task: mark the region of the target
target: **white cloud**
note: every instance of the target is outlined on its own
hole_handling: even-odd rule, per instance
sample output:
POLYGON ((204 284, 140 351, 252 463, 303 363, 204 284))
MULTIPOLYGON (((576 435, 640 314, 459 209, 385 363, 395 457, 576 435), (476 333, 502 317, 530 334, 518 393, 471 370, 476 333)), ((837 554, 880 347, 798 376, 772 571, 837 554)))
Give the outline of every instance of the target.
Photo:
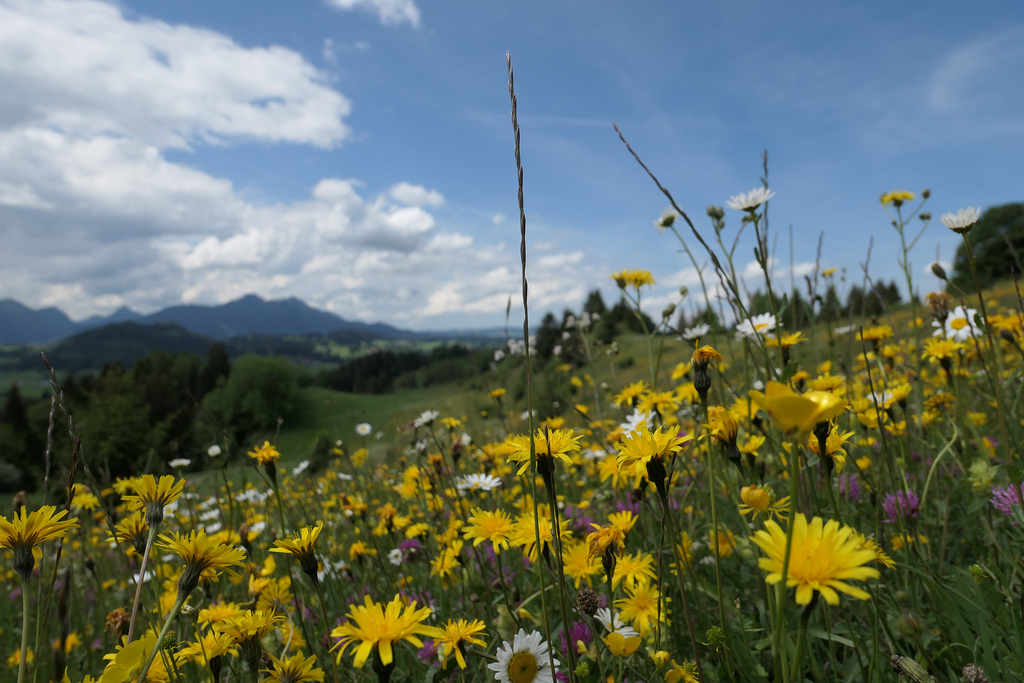
POLYGON ((395 185, 390 189, 389 194, 392 199, 410 206, 425 206, 438 207, 443 205, 445 200, 442 194, 435 190, 427 190, 424 186, 409 184, 411 183, 402 182, 395 185))
POLYGON ((350 101, 327 85, 327 78, 295 52, 278 46, 246 48, 213 31, 146 19, 128 20, 115 5, 89 0, 9 0, 0 6, 0 127, 9 129, 28 124, 51 127, 78 136, 117 135, 160 147, 188 147, 198 141, 219 142, 236 138, 333 146, 343 141, 350 133, 342 118, 350 113, 350 101))
POLYGON ((358 9, 371 11, 376 14, 381 22, 385 25, 396 25, 407 22, 415 28, 419 26, 420 20, 420 11, 413 0, 327 0, 328 4, 342 10, 358 9))

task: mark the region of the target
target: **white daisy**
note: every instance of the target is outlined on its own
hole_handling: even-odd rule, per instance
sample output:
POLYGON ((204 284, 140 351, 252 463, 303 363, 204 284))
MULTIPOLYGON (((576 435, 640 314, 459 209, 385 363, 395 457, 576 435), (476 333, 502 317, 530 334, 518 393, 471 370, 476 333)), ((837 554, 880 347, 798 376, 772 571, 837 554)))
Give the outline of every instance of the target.
POLYGON ((396 566, 400 566, 403 561, 403 552, 401 548, 396 548, 388 552, 388 560, 392 565, 396 566))
POLYGON ((192 460, 185 458, 176 458, 169 461, 169 466, 174 469, 181 469, 189 466, 192 460))
POLYGON ((932 335, 938 337, 944 337, 953 341, 962 342, 981 334, 981 330, 974 322, 977 313, 976 309, 961 306, 957 307, 950 312, 943 324, 933 320, 932 325, 938 329, 932 335))
POLYGON ((292 470, 291 475, 296 476, 302 473, 308 468, 310 464, 310 460, 303 460, 292 470))
POLYGON ((474 473, 460 477, 456 485, 458 489, 463 492, 467 490, 476 490, 488 492, 501 486, 502 482, 499 477, 489 474, 474 473))
MULTIPOLYGON (((494 672, 496 680, 502 683, 554 683, 553 673, 550 667, 548 645, 538 630, 528 634, 521 627, 511 643, 505 640, 496 653, 497 662, 488 664, 488 668, 494 672)), ((561 663, 555 658, 553 663, 556 667, 561 663)))
POLYGON ((730 197, 726 203, 729 208, 742 211, 751 210, 755 209, 773 197, 775 193, 764 187, 760 187, 754 189, 747 193, 742 193, 730 197))
POLYGON ((658 219, 654 221, 654 224, 660 232, 665 232, 668 228, 672 226, 679 215, 673 208, 665 208, 658 219))
POLYGON ((775 316, 769 313, 765 313, 751 317, 749 320, 744 320, 736 325, 736 334, 738 339, 746 338, 755 339, 760 335, 764 335, 776 329, 776 321, 775 316))
POLYGON ((621 621, 618 613, 612 614, 609 608, 599 608, 594 617, 611 633, 620 633, 623 637, 627 638, 639 635, 639 633, 630 626, 621 621))
POLYGON ((620 425, 620 429, 624 437, 628 436, 638 429, 641 424, 646 423, 649 429, 653 427, 654 417, 653 413, 641 412, 639 408, 635 408, 632 414, 626 418, 626 421, 620 425))
POLYGON ((710 333, 711 327, 706 323, 701 323, 692 327, 684 329, 680 336, 685 340, 692 341, 705 336, 710 333))
POLYGON ((979 220, 981 214, 979 207, 967 207, 969 208, 959 210, 955 213, 947 213, 942 215, 940 219, 945 226, 953 231, 961 234, 965 232, 979 220))
POLYGON ((414 425, 417 429, 421 427, 430 425, 439 416, 439 412, 435 410, 425 410, 414 420, 414 425))
POLYGON ((371 433, 372 429, 371 425, 368 423, 361 423, 356 426, 356 432, 361 436, 367 436, 371 433))
POLYGON ((213 458, 217 457, 221 455, 221 448, 217 445, 213 445, 209 447, 207 452, 209 457, 213 458))

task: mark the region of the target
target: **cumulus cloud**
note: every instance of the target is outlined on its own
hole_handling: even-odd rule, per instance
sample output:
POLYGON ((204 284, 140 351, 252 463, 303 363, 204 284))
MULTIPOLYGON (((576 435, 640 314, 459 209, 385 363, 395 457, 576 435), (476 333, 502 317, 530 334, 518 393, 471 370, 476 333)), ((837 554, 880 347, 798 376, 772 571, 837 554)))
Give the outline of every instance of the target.
POLYGON ((327 0, 328 4, 342 10, 358 9, 373 12, 384 25, 396 25, 407 22, 415 28, 419 26, 420 20, 420 11, 413 0, 327 0))
MULTIPOLYGON (((358 178, 323 178, 310 183, 306 192, 286 201, 267 202, 224 177, 188 164, 194 156, 169 152, 258 142, 335 148, 348 138, 349 101, 297 53, 282 48, 243 47, 217 32, 124 15, 117 6, 91 0, 0 0, 0 244, 0 297, 12 297, 34 307, 56 305, 78 319, 127 305, 144 312, 183 302, 218 304, 252 293, 268 298, 296 297, 349 318, 375 319, 418 328, 488 314, 495 323, 519 288, 517 244, 479 243, 473 234, 490 234, 490 212, 481 212, 479 225, 451 225, 444 195, 437 189, 399 180, 381 191, 369 191, 358 178)), ((531 303, 546 309, 577 305, 585 293, 581 251, 562 255, 554 248, 531 264, 531 303)), ((419 22, 414 3, 367 3, 387 22, 419 22)), ((325 43, 324 58, 337 57, 336 44, 325 43)))
POLYGON ((199 141, 216 142, 239 139, 310 144, 322 147, 336 146, 350 134, 343 118, 350 113, 350 101, 329 86, 326 77, 294 51, 279 47, 244 48, 216 31, 149 20, 127 18, 115 5, 89 0, 10 0, 0 5, 0 124, 6 130, 26 125, 44 126, 77 136, 117 135, 161 147, 187 147, 199 141))

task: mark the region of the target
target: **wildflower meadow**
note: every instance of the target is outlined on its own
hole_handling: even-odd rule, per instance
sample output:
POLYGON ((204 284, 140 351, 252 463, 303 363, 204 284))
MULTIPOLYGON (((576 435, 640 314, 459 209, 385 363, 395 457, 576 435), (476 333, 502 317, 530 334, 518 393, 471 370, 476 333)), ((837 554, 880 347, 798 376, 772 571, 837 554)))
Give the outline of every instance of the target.
MULTIPOLYGON (((651 682, 1015 681, 1024 673, 1024 516, 1021 459, 1024 314, 1018 289, 948 287, 869 317, 835 315, 824 296, 837 271, 820 263, 799 303, 773 281, 768 204, 787 200, 771 190, 766 182, 692 217, 662 188, 670 207, 655 222, 669 248, 703 269, 701 292, 686 292, 654 318, 644 313, 644 296, 656 277, 646 269, 609 272, 639 330, 609 344, 597 340, 598 314, 582 310, 564 321, 553 358, 539 362, 529 321, 494 356, 468 409, 453 415, 433 408, 406 415, 403 429, 380 433, 373 417, 342 435, 316 467, 272 438, 237 444, 228 434, 208 445, 209 467, 184 474, 170 465, 112 480, 101 479, 53 368, 51 432, 45 456, 48 485, 1 516, 3 680, 24 682, 349 681, 651 682), (733 260, 738 247, 755 253, 768 287, 757 311, 742 291, 733 260), (690 299, 708 315, 678 327, 674 313, 690 299), (226 463, 244 459, 250 476, 240 481, 226 463), (637 353, 631 367, 618 362, 626 345, 637 353)), ((974 267, 969 235, 981 211, 965 208, 930 226, 929 192, 888 191, 880 199, 878 218, 900 233, 902 249, 896 256, 910 292, 917 291, 909 255, 925 228, 960 232, 974 267)), ((523 304, 529 313, 529 233, 521 213, 523 304)), ((509 64, 520 211, 525 203, 517 114, 509 64)), ((659 182, 623 133, 624 161, 659 182)))

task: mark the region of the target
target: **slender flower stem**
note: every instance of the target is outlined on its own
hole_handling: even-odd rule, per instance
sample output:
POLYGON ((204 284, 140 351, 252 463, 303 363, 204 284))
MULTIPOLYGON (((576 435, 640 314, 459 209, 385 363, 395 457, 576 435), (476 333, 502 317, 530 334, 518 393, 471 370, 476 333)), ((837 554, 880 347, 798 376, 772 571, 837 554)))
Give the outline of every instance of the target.
POLYGON ((21 581, 23 610, 22 621, 22 636, 20 648, 20 653, 18 675, 18 683, 23 683, 28 664, 27 658, 29 623, 29 584, 31 576, 30 572, 19 573, 21 581))
POLYGON ((154 525, 150 528, 137 579, 136 592, 133 604, 127 638, 127 643, 132 642, 134 634, 141 601, 141 596, 147 562, 149 556, 159 527, 154 525))
POLYGON ((174 620, 179 612, 187 597, 179 594, 174 605, 171 609, 157 638, 156 643, 153 649, 150 653, 148 660, 142 668, 136 683, 142 683, 146 680, 146 676, 153 662, 161 649, 164 638, 169 631, 174 620))
POLYGON ((810 617, 816 600, 812 600, 804 609, 801 617, 795 653, 790 672, 790 680, 798 680, 802 679, 802 663, 805 653, 807 629, 810 617))

